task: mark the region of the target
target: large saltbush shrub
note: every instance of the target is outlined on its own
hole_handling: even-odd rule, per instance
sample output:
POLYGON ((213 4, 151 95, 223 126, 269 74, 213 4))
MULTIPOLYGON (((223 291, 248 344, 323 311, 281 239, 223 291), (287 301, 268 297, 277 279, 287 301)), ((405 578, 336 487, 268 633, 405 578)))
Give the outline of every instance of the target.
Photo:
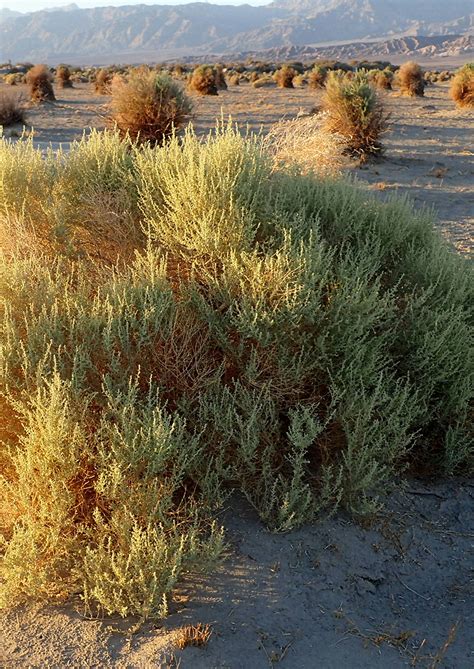
POLYGON ((469 262, 454 254, 434 229, 429 214, 399 199, 383 203, 351 184, 299 174, 296 168, 276 168, 257 137, 244 138, 230 126, 201 142, 191 132, 158 148, 132 146, 113 133, 96 133, 74 146, 68 155, 49 154, 45 159, 27 143, 0 143, 0 397, 2 569, 2 604, 17 603, 30 597, 59 600, 79 591, 90 608, 122 614, 165 615, 168 595, 183 574, 212 565, 222 550, 222 533, 211 517, 233 489, 242 492, 271 529, 285 531, 341 507, 353 513, 370 513, 379 507, 378 494, 394 486, 406 469, 433 474, 465 473, 473 466, 472 401, 473 373, 472 337, 473 281, 469 262), (85 206, 91 197, 104 208, 99 220, 96 206, 85 206))

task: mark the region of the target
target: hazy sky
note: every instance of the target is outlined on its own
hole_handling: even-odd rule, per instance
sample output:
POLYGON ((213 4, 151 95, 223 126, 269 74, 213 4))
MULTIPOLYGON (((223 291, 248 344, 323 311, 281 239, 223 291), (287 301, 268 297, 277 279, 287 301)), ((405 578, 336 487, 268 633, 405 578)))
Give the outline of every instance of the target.
MULTIPOLYGON (((44 8, 69 4, 67 0, 57 3, 46 0, 0 0, 0 8, 8 7, 9 9, 22 12, 37 11, 44 8)), ((184 4, 195 0, 164 0, 160 2, 148 2, 141 0, 77 0, 76 4, 80 7, 108 6, 112 5, 117 6, 123 5, 146 4, 150 5, 155 4, 161 4, 165 5, 176 4, 184 4)), ((232 4, 237 5, 242 4, 261 5, 268 4, 271 0, 212 0, 212 4, 232 4)))

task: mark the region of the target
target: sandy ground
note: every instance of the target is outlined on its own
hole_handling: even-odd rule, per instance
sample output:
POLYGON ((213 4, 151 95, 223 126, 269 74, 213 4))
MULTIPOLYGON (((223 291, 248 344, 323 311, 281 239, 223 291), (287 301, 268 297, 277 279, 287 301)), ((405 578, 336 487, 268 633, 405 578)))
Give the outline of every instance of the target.
MULTIPOLYGON (((412 480, 405 491, 388 498, 385 512, 362 526, 341 515, 283 536, 269 534, 246 505, 236 497, 222 516, 230 549, 221 568, 207 578, 191 576, 171 602, 171 614, 164 622, 137 627, 135 620, 90 620, 83 617, 79 607, 30 606, 8 612, 0 618, 0 668, 114 667, 121 669, 164 667, 190 669, 258 669, 272 666, 293 669, 396 669, 404 667, 462 669, 474 668, 474 575, 474 484, 464 481, 428 485, 412 480), (178 651, 173 640, 179 627, 200 622, 212 625, 212 636, 206 647, 178 651)), ((411 196, 418 205, 434 207, 437 226, 460 253, 470 254, 474 247, 473 112, 457 110, 448 97, 446 84, 428 88, 424 99, 406 99, 390 93, 386 100, 391 113, 391 129, 385 138, 386 156, 375 164, 353 168, 354 175, 382 197, 395 191, 411 196)), ((231 114, 235 121, 264 131, 277 120, 308 111, 318 103, 318 95, 308 90, 255 89, 247 85, 234 87, 216 97, 195 98, 195 124, 200 133, 213 128, 216 116, 231 114)), ((89 127, 104 127, 109 98, 94 95, 90 85, 78 84, 73 90, 57 91, 58 102, 28 110, 38 146, 68 144, 89 127)))
POLYGON ((155 667, 180 667, 184 669, 262 669, 273 666, 290 669, 401 669, 405 667, 459 669, 471 669, 474 665, 473 549, 474 535, 474 485, 464 480, 432 486, 413 481, 405 491, 390 498, 383 513, 362 526, 342 516, 284 535, 273 535, 267 532, 247 505, 235 498, 223 515, 229 547, 228 556, 218 571, 207 578, 190 578, 171 603, 171 615, 162 623, 146 624, 137 630, 135 620, 110 619, 103 621, 85 619, 72 607, 31 607, 14 610, 0 618, 0 633, 3 638, 3 666, 14 669, 53 667, 139 669, 155 667), (212 636, 204 648, 189 647, 179 652, 172 641, 180 626, 199 623, 212 625, 212 636))

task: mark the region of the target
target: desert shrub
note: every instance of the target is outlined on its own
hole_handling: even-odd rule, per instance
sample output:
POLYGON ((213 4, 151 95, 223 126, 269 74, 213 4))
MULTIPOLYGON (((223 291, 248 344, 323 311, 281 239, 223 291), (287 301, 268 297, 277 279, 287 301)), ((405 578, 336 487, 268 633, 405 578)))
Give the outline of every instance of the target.
POLYGON ((231 86, 236 86, 240 85, 240 82, 241 78, 240 74, 234 74, 229 77, 229 82, 231 86))
POLYGON ((284 66, 275 72, 275 80, 280 88, 293 88, 293 81, 296 75, 296 71, 292 68, 288 66, 284 66))
POLYGON ((392 83, 394 76, 391 70, 386 69, 384 70, 380 70, 371 70, 369 73, 369 80, 377 87, 384 90, 392 90, 392 83))
POLYGON ((402 94, 410 96, 424 96, 424 85, 425 87, 423 71, 417 63, 410 61, 400 66, 397 75, 397 80, 402 94))
POLYGON ((40 152, 34 150, 31 137, 15 146, 3 145, 1 155, 0 186, 0 209, 6 213, 4 219, 0 219, 0 241, 8 240, 9 246, 15 246, 15 236, 20 238, 19 247, 39 249, 43 255, 50 257, 62 254, 74 259, 88 256, 98 261, 114 263, 125 255, 132 256, 136 248, 143 244, 143 234, 139 221, 137 191, 131 168, 130 146, 125 142, 118 142, 118 133, 99 133, 93 131, 88 142, 73 142, 59 171, 57 161, 49 154, 44 160, 40 152))
POLYGON ((16 124, 25 124, 25 109, 23 105, 21 96, 13 94, 9 92, 0 91, 0 126, 7 127, 16 124))
POLYGON ((133 141, 148 141, 158 143, 169 137, 174 131, 178 130, 189 120, 192 108, 191 102, 184 92, 181 86, 168 75, 159 74, 148 68, 142 68, 132 72, 127 81, 113 79, 112 88, 111 119, 122 135, 129 135, 133 141))
POLYGON ((442 71, 439 75, 438 80, 443 82, 451 80, 455 74, 454 72, 450 71, 442 71))
POLYGON ((99 69, 95 75, 94 84, 95 92, 101 95, 109 95, 111 92, 111 84, 113 75, 111 71, 104 69, 99 69))
POLYGON ((70 69, 65 65, 59 65, 56 71, 56 78, 59 88, 72 88, 73 86, 70 69))
POLYGON ((323 88, 327 77, 327 68, 319 66, 315 66, 309 74, 308 82, 310 88, 314 89, 323 88))
MULTIPOLYGON (((44 156, 29 143, 0 143, 0 224, 13 236, 8 221, 32 208, 51 217, 51 230, 76 228, 81 185, 86 203, 91 181, 107 201, 127 185, 142 238, 120 264, 70 254, 67 244, 48 254, 23 245, 6 252, 2 241, 0 268, 0 419, 1 459, 2 605, 34 597, 58 600, 81 593, 92 612, 162 616, 178 579, 212 565, 222 551, 222 533, 212 519, 232 490, 240 490, 271 529, 285 531, 341 507, 353 513, 373 513, 381 504, 377 496, 396 484, 406 468, 430 475, 472 471, 474 466, 472 414, 473 361, 472 344, 473 277, 471 264, 454 254, 436 231, 427 212, 414 210, 405 200, 380 201, 350 183, 301 174, 297 165, 277 167, 258 136, 245 137, 227 125, 202 141, 191 132, 156 147, 133 145, 113 133, 96 133, 75 145, 71 153, 44 156)), ((102 236, 95 237, 95 248, 102 250, 102 236)), ((41 219, 32 215, 30 223, 34 230, 41 219)))
POLYGON ((194 70, 189 81, 189 89, 202 95, 218 95, 218 90, 216 80, 216 71, 211 65, 200 65, 194 70))
POLYGON ((32 101, 38 103, 46 101, 54 101, 55 97, 52 84, 52 77, 50 72, 46 65, 35 65, 26 73, 26 82, 29 87, 30 97, 32 101))
POLYGON ((219 64, 215 66, 215 80, 216 86, 218 90, 227 90, 227 85, 223 65, 219 64))
POLYGON ((253 87, 258 89, 259 88, 271 87, 275 86, 275 82, 274 78, 270 75, 264 75, 260 77, 259 77, 252 81, 252 85, 253 87))
POLYGON ((22 75, 12 73, 4 76, 4 80, 5 84, 13 86, 17 85, 19 82, 19 77, 20 75, 20 80, 22 75))
POLYGON ((173 76, 177 77, 178 78, 184 78, 187 72, 187 69, 185 65, 178 63, 173 66, 172 72, 173 76))
POLYGON ((341 173, 344 164, 343 155, 346 145, 346 140, 342 136, 326 131, 326 114, 314 114, 278 122, 272 125, 265 137, 264 142, 265 147, 273 158, 277 169, 283 165, 288 167, 295 166, 303 173, 314 173, 325 177, 329 176, 334 177, 341 173))
POLYGON ((307 80, 305 76, 301 74, 297 74, 293 79, 293 83, 295 87, 303 87, 307 84, 307 80))
POLYGON ((451 83, 450 92, 451 97, 459 107, 474 107, 474 63, 465 64, 465 65, 457 71, 451 83))
POLYGON ((351 80, 344 75, 333 73, 328 77, 324 94, 322 100, 322 108, 327 114, 327 128, 331 131, 346 138, 348 152, 364 160, 371 156, 380 155, 382 149, 381 136, 387 129, 388 116, 380 99, 374 87, 370 85, 366 74, 358 71, 351 80))

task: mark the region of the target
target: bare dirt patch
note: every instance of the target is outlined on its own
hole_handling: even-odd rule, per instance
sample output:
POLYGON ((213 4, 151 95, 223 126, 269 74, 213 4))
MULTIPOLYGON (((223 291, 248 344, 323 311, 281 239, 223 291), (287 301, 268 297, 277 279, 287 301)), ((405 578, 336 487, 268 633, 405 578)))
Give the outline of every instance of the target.
POLYGON ((234 498, 223 516, 229 547, 228 557, 219 570, 208 578, 190 578, 170 604, 171 614, 165 621, 138 626, 139 620, 90 620, 72 607, 37 606, 11 612, 1 617, 0 628, 4 656, 2 666, 16 669, 52 667, 115 667, 122 669, 158 667, 253 669, 272 667, 382 669, 420 668, 470 669, 474 660, 474 645, 471 632, 474 622, 472 565, 474 532, 474 486, 465 480, 431 486, 413 480, 405 491, 390 498, 384 512, 363 526, 342 515, 282 536, 268 533, 247 505, 234 498), (175 641, 182 626, 209 625, 213 633, 203 647, 191 645, 179 651, 175 641))

